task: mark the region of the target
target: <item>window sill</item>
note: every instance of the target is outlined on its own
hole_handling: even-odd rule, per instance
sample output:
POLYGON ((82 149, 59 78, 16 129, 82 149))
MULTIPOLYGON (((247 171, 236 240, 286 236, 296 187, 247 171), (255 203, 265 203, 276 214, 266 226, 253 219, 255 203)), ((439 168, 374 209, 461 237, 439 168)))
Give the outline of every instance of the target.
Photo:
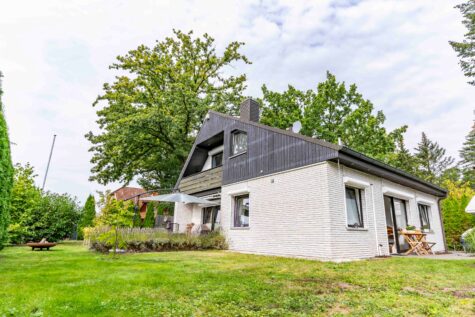
POLYGON ((229 159, 232 159, 239 156, 243 155, 247 153, 247 151, 246 151, 236 154, 230 156, 229 159))
POLYGON ((346 230, 349 231, 368 231, 368 228, 360 228, 346 227, 346 230))
POLYGON ((230 230, 248 230, 251 228, 249 227, 231 227, 230 230))

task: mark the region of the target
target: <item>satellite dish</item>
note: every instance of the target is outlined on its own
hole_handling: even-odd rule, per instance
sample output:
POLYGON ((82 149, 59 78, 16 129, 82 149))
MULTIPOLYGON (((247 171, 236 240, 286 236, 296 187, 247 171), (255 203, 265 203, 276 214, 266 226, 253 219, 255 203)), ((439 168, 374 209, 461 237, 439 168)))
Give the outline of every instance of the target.
POLYGON ((302 125, 300 121, 297 121, 293 123, 292 128, 292 132, 297 133, 299 133, 302 127, 302 125))

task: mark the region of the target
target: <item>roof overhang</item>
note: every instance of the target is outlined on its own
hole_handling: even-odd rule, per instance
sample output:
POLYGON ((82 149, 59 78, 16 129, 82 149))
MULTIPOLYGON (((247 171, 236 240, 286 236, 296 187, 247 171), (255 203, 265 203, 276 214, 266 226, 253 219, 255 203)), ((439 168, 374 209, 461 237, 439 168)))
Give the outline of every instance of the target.
POLYGON ((409 187, 422 192, 442 198, 447 197, 447 191, 440 187, 422 180, 410 174, 403 171, 366 156, 347 147, 342 147, 338 152, 338 156, 332 161, 337 161, 344 165, 366 173, 378 176, 398 184, 409 187))

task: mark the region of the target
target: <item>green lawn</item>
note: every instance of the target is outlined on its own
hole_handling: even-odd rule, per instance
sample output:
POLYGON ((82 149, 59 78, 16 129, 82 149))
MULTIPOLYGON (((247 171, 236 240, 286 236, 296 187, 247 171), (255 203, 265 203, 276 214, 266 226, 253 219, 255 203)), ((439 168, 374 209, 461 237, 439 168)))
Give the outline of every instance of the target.
POLYGON ((427 260, 408 258, 391 258, 339 264, 304 260, 246 255, 222 251, 149 253, 120 255, 117 259, 89 251, 79 243, 60 244, 52 251, 31 251, 25 247, 9 247, 0 252, 0 316, 226 316, 305 316, 309 315, 402 316, 410 313, 414 316, 475 316, 475 260, 453 261, 427 260))

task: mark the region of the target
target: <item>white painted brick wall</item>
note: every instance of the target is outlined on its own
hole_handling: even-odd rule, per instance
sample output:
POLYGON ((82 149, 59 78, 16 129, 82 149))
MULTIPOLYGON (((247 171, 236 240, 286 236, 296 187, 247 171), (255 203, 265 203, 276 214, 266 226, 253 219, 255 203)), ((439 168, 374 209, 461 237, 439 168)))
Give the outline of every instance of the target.
POLYGON ((223 186, 221 195, 222 227, 230 244, 230 249, 244 252, 275 255, 305 257, 329 260, 331 254, 329 205, 330 197, 327 183, 328 163, 322 163, 310 166, 234 184, 223 186), (232 229, 232 212, 234 204, 232 193, 240 192, 248 190, 250 197, 250 225, 248 229, 232 229))
POLYGON ((413 199, 408 199, 407 213, 408 215, 408 223, 420 228, 419 213, 416 200, 421 199, 432 202, 431 204, 430 219, 432 232, 427 235, 427 240, 437 244, 433 247, 434 251, 444 251, 443 235, 437 203, 437 198, 398 184, 393 183, 376 176, 363 173, 341 165, 338 171, 338 165, 334 163, 329 163, 330 169, 329 184, 332 192, 336 193, 333 198, 331 205, 335 207, 332 213, 332 258, 336 260, 341 259, 349 259, 365 257, 371 257, 379 254, 384 255, 389 254, 384 204, 383 186, 415 195, 413 199), (348 177, 372 184, 372 186, 365 188, 364 195, 364 218, 366 231, 352 231, 346 228, 346 210, 344 206, 344 198, 345 200, 343 177, 348 177), (376 232, 375 234, 372 189, 374 193, 374 209, 376 212, 376 232), (378 250, 377 245, 383 244, 378 250), (376 244, 376 233, 378 242, 376 244))
POLYGON ((373 257, 379 255, 383 255, 388 253, 384 207, 383 196, 382 198, 380 182, 375 182, 375 178, 340 166, 340 171, 338 165, 333 163, 328 163, 329 182, 328 184, 331 194, 331 241, 332 259, 337 260, 346 260, 373 257), (363 188, 362 202, 363 206, 363 215, 364 229, 359 229, 347 228, 347 218, 345 200, 345 185, 342 179, 346 176, 371 185, 363 188), (375 231, 375 216, 373 210, 376 210, 376 215, 377 231, 375 231), (373 209, 373 198, 372 191, 374 191, 374 205, 375 209, 373 209), (379 243, 386 247, 378 248, 379 243), (376 232, 378 235, 378 244, 376 238, 376 232))
MULTIPOLYGON (((431 224, 433 232, 427 235, 428 241, 436 242, 435 251, 444 251, 443 238, 436 197, 428 195, 352 169, 329 162, 324 162, 318 164, 224 186, 221 195, 221 217, 222 229, 228 240, 231 250, 243 252, 273 255, 290 256, 340 261, 372 257, 389 254, 383 194, 383 187, 389 187, 413 194, 415 198, 409 199, 408 214, 408 223, 420 227, 417 205, 417 199, 423 199, 431 202, 431 224), (363 210, 365 230, 353 230, 346 227, 346 219, 344 177, 349 177, 371 185, 364 190, 363 210), (232 229, 232 212, 234 204, 233 194, 246 191, 250 194, 250 227, 246 229, 232 229)), ((175 222, 179 223, 179 231, 184 232, 187 224, 193 222, 198 225, 201 221, 201 207, 176 203, 175 208, 175 222)))

